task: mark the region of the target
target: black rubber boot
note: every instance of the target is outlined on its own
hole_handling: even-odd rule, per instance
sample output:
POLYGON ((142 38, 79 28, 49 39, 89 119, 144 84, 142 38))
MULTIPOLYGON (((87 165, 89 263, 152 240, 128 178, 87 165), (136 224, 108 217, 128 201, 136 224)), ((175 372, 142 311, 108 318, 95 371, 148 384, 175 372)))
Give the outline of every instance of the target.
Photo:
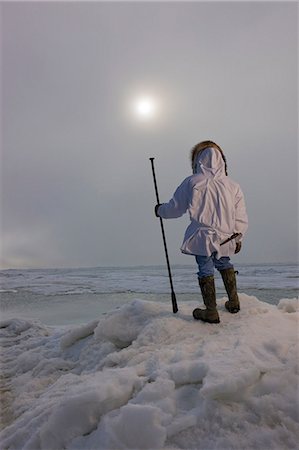
POLYGON ((220 271, 225 288, 229 299, 225 304, 226 309, 231 313, 234 314, 240 311, 240 304, 237 292, 236 276, 233 268, 228 268, 230 269, 225 269, 220 271))
POLYGON ((199 320, 210 323, 219 323, 220 321, 217 309, 216 300, 215 284, 213 275, 207 277, 199 278, 199 284, 206 309, 197 308, 193 311, 193 315, 194 319, 199 320))

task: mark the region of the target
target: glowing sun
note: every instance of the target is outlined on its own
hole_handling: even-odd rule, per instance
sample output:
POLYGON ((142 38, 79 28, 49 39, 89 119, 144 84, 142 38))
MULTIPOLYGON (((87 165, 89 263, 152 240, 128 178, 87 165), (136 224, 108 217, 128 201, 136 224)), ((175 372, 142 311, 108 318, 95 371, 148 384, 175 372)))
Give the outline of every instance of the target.
POLYGON ((138 118, 144 120, 148 120, 154 117, 156 113, 156 103, 154 99, 149 97, 141 97, 143 98, 139 98, 135 101, 134 108, 135 113, 138 118))

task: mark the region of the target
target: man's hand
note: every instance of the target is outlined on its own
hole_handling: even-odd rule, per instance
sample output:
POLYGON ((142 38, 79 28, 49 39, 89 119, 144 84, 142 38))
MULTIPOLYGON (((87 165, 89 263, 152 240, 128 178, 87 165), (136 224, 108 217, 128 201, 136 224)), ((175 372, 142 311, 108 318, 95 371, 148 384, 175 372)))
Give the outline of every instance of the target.
POLYGON ((242 243, 241 242, 237 242, 236 244, 235 253, 236 254, 240 252, 242 245, 242 243))
POLYGON ((158 209, 160 205, 161 204, 157 204, 155 207, 154 212, 156 216, 156 217, 160 217, 158 214, 158 209))

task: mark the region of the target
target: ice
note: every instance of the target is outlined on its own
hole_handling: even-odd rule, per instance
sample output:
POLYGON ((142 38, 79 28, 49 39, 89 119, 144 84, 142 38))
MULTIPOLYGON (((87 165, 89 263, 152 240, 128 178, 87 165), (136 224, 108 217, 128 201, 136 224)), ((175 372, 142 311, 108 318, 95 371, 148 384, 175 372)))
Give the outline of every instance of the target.
POLYGON ((0 328, 2 328, 6 329, 6 334, 11 333, 17 335, 29 329, 32 325, 30 322, 23 320, 15 319, 13 320, 4 320, 0 322, 0 328))
POLYGON ((160 408, 150 405, 128 404, 122 408, 117 416, 111 417, 107 425, 107 431, 110 436, 108 443, 108 448, 115 449, 158 449, 163 447, 167 436, 166 428, 161 424, 163 416, 160 409, 160 408))
POLYGON ((286 312, 291 313, 295 312, 299 310, 299 302, 297 298, 293 298, 295 299, 281 299, 278 304, 278 309, 280 309, 286 312))
MULTIPOLYGON (((107 267, 67 269, 29 269, 20 271, 11 269, 0 271, 0 292, 19 292, 29 291, 36 294, 45 294, 49 296, 60 295, 98 294, 127 292, 160 294, 169 292, 169 280, 166 266, 139 266, 137 267, 107 267)), ((239 271, 238 284, 241 289, 255 288, 263 290, 268 289, 298 289, 298 264, 239 264, 235 267, 239 271)), ((198 293, 198 286, 196 279, 197 265, 190 260, 190 265, 173 266, 172 271, 175 284, 176 293, 198 293)), ((216 273, 216 287, 222 287, 221 277, 216 273)))
POLYGON ((85 325, 80 326, 71 330, 63 336, 63 337, 60 342, 61 348, 63 350, 70 346, 79 340, 91 335, 92 335, 99 322, 97 319, 96 321, 92 321, 92 322, 85 325))
POLYGON ((218 326, 192 320, 192 309, 199 305, 192 301, 179 304, 179 312, 173 315, 170 304, 157 301, 135 300, 86 324, 60 327, 48 327, 37 321, 14 319, 0 322, 2 348, 2 415, 1 448, 11 450, 56 450, 64 448, 68 450, 169 449, 179 448, 184 449, 297 449, 299 440, 298 413, 298 301, 294 299, 282 299, 277 306, 262 302, 254 297, 240 294, 241 312, 235 315, 228 314, 224 306, 226 298, 217 300, 221 321, 218 326))

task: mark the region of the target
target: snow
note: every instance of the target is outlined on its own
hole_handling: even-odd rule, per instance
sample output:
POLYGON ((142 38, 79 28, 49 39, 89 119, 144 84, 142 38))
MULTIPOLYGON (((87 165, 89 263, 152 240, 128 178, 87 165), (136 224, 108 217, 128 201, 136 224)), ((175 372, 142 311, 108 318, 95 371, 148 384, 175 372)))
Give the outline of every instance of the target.
POLYGON ((37 321, 14 319, 0 323, 2 349, 2 414, 1 449, 43 450, 142 449, 274 449, 297 449, 299 440, 298 411, 298 299, 282 299, 277 306, 261 302, 256 298, 241 294, 241 312, 233 316, 224 310, 225 297, 217 301, 221 322, 219 326, 193 321, 192 310, 197 304, 189 302, 179 305, 179 312, 173 315, 170 304, 137 300, 81 326, 49 327, 37 321))

